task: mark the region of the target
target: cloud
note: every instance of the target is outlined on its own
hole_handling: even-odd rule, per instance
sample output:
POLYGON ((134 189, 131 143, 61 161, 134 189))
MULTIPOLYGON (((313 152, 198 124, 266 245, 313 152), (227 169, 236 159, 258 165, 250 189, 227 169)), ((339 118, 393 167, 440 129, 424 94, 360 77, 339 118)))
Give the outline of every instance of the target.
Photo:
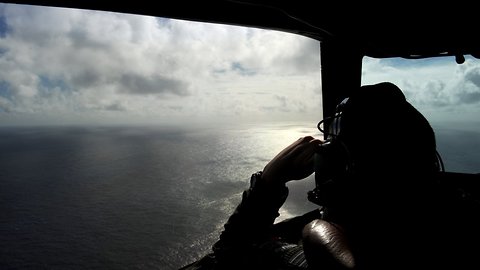
POLYGON ((126 110, 124 106, 122 104, 118 103, 113 103, 108 105, 103 109, 107 110, 112 111, 124 111, 126 110))
POLYGON ((476 118, 479 112, 478 105, 480 101, 480 60, 467 56, 464 64, 456 64, 454 57, 445 57, 430 59, 419 60, 393 59, 377 59, 365 58, 363 64, 364 70, 362 76, 362 84, 369 84, 384 81, 389 81, 394 83, 403 90, 409 102, 433 119, 444 121, 448 118, 450 120, 459 118, 464 120, 476 118))
POLYGON ((129 74, 125 74, 121 76, 120 82, 121 86, 119 87, 121 92, 125 93, 138 95, 163 94, 173 94, 178 96, 182 96, 189 95, 188 87, 188 83, 177 79, 167 78, 160 75, 155 75, 151 77, 138 75, 129 74))
POLYGON ((248 68, 243 67, 243 66, 241 63, 237 62, 233 62, 231 66, 231 70, 235 71, 233 72, 238 72, 240 75, 245 76, 251 76, 255 75, 255 71, 247 69, 248 68))
POLYGON ((305 38, 300 38, 302 39, 297 39, 295 43, 291 46, 289 50, 285 48, 286 55, 282 58, 278 59, 274 62, 274 65, 280 67, 289 67, 291 72, 297 74, 300 72, 309 73, 316 70, 320 61, 320 47, 317 41, 305 38))
POLYGON ((459 94, 459 99, 462 103, 469 104, 475 104, 479 102, 480 100, 480 91, 476 91, 478 92, 462 92, 460 96, 459 94))
POLYGON ((409 101, 418 105, 430 107, 450 107, 460 105, 467 101, 462 97, 466 94, 476 90, 471 87, 480 82, 475 66, 476 67, 480 66, 478 62, 472 62, 471 58, 465 65, 457 65, 452 57, 448 58, 419 60, 385 59, 387 60, 367 59, 364 63, 364 69, 363 78, 364 84, 368 84, 383 81, 391 81, 401 88, 409 101))
POLYGON ((97 11, 0 4, 0 81, 7 85, 10 97, 3 96, 2 107, 4 112, 17 113, 32 114, 84 116, 97 122, 106 111, 121 118, 149 117, 156 119, 213 119, 219 117, 272 118, 283 118, 286 113, 294 113, 296 117, 305 118, 306 114, 318 111, 321 100, 319 42, 293 34, 251 28, 221 25, 97 11), (283 102, 271 94, 286 98, 283 102), (270 106, 271 110, 261 109, 270 106))
POLYGON ((6 20, 4 16, 0 14, 0 38, 4 38, 7 34, 9 31, 8 24, 7 26, 6 20))
POLYGON ((476 67, 470 70, 465 73, 465 80, 472 83, 479 88, 480 88, 480 67, 476 67))
POLYGON ((480 65, 467 70, 464 74, 464 84, 459 85, 457 95, 458 100, 460 104, 476 104, 480 102, 480 65))
POLYGON ((0 97, 0 113, 3 112, 7 112, 7 113, 12 111, 12 106, 11 101, 1 96, 0 97))

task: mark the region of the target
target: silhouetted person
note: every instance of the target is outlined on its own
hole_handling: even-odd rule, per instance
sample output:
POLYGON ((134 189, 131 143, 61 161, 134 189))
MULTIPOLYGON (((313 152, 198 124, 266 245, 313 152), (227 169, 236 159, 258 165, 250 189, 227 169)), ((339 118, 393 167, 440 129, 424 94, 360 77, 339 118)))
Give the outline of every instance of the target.
POLYGON ((461 199, 455 192, 443 186, 436 177, 441 168, 436 150, 435 135, 428 121, 408 102, 399 88, 389 82, 373 85, 363 86, 338 106, 336 115, 324 120, 330 123, 326 141, 307 136, 292 143, 269 162, 262 171, 253 174, 250 188, 243 193, 242 201, 226 223, 218 241, 213 247, 213 252, 187 269, 304 269, 432 269, 453 267, 457 269, 480 269, 477 258, 479 238, 477 216, 478 208, 461 199), (320 208, 301 216, 274 225, 278 211, 288 196, 287 182, 306 178, 314 172, 314 158, 321 157, 316 162, 316 188, 312 194, 320 208))

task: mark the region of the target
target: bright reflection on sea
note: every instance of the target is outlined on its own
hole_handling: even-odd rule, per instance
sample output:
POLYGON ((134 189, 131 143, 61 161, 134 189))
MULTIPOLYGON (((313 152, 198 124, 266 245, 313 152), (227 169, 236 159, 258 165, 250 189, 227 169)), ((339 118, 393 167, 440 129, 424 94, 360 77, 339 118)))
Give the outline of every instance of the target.
MULTIPOLYGON (((246 162, 246 168, 248 173, 263 169, 266 164, 281 151, 286 147, 298 139, 305 136, 312 136, 319 139, 324 139, 316 127, 316 123, 305 122, 307 123, 277 123, 267 124, 260 126, 247 126, 239 127, 238 132, 244 135, 235 138, 240 144, 233 147, 239 147, 245 158, 252 158, 256 162, 246 162), (253 157, 257 157, 256 161, 253 157)), ((316 206, 307 201, 306 197, 307 191, 313 189, 314 185, 313 175, 301 181, 294 181, 287 183, 290 190, 289 196, 285 204, 280 210, 280 216, 276 221, 280 221, 301 214, 305 211, 313 209, 316 206)), ((247 174, 242 177, 247 177, 247 174)))

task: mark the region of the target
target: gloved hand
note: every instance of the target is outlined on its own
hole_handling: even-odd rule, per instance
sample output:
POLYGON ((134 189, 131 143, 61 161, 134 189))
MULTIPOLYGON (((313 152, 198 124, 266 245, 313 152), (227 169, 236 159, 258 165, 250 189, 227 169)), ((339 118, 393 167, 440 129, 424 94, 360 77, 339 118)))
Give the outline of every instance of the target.
POLYGON ((312 174, 314 170, 314 155, 320 147, 323 142, 310 136, 306 136, 299 139, 287 147, 274 157, 265 167, 263 171, 262 180, 267 186, 280 186, 292 180, 300 180, 305 178, 312 174))

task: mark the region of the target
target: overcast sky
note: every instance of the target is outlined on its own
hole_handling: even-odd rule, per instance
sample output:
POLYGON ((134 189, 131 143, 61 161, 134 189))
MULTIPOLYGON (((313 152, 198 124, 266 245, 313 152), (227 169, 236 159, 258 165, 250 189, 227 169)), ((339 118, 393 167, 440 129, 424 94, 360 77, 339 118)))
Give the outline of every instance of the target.
POLYGON ((369 84, 381 81, 391 81, 401 88, 409 101, 425 115, 430 120, 434 122, 452 121, 461 122, 480 121, 480 61, 470 56, 466 56, 466 61, 462 64, 457 64, 454 57, 447 57, 428 59, 415 60, 395 59, 386 59, 382 60, 369 58, 364 59, 363 65, 362 84, 369 84))
MULTIPOLYGON (((321 116, 320 45, 318 41, 292 34, 249 28, 181 21, 143 16, 80 10, 0 4, 0 125, 25 124, 58 124, 179 123, 187 123, 225 121, 247 121, 294 120, 317 121, 321 116)), ((464 112, 480 106, 480 65, 469 58, 464 65, 456 65, 453 59, 440 60, 441 68, 425 68, 425 62, 409 64, 388 60, 365 59, 363 84, 389 80, 398 84, 406 93, 409 99, 427 112, 434 110, 450 116, 454 110, 464 112), (413 71, 414 76, 406 75, 413 71)))

